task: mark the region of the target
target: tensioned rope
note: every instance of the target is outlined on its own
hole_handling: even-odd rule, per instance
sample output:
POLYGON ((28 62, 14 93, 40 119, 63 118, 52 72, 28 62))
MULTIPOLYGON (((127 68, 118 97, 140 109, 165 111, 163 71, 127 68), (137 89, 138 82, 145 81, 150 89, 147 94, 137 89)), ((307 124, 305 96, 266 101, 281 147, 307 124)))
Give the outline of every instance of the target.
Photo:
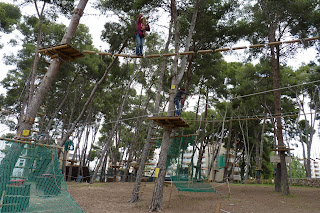
POLYGON ((104 55, 113 57, 114 56, 122 57, 139 58, 153 58, 160 57, 181 56, 187 55, 202 54, 216 52, 221 52, 237 50, 251 48, 249 49, 256 48, 263 48, 269 46, 273 46, 278 45, 295 43, 299 42, 303 44, 305 42, 311 41, 318 40, 320 39, 320 37, 314 37, 310 38, 305 38, 292 40, 284 41, 278 41, 261 44, 255 44, 247 46, 228 47, 226 48, 211 49, 194 51, 180 52, 176 53, 158 54, 154 54, 143 56, 132 55, 126 54, 114 54, 106 52, 100 52, 89 50, 83 50, 82 53, 91 54, 104 55))

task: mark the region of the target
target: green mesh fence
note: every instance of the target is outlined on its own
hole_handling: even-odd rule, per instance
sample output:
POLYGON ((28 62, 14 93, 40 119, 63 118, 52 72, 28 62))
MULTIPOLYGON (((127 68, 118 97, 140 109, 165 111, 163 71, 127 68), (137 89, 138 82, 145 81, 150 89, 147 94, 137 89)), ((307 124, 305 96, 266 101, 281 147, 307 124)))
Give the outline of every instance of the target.
POLYGON ((56 150, 57 149, 41 147, 36 145, 31 145, 19 143, 7 142, 3 140, 0 140, 0 212, 64 212, 84 212, 73 199, 69 193, 60 168, 56 150))
POLYGON ((197 171, 197 154, 195 150, 191 149, 194 144, 194 136, 188 137, 175 138, 170 142, 170 146, 168 155, 167 160, 167 166, 168 166, 167 170, 174 184, 178 191, 201 192, 216 192, 216 191, 207 180, 201 173, 201 164, 197 171))

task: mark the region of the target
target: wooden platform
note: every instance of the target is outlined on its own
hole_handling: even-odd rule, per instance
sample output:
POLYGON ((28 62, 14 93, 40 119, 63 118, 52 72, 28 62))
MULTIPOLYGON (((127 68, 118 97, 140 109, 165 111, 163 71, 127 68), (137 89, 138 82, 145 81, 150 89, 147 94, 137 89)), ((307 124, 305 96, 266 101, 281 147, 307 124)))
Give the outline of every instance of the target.
POLYGON ((149 117, 146 119, 152 120, 158 125, 164 127, 168 127, 175 128, 182 127, 189 128, 189 124, 185 123, 187 122, 182 119, 183 118, 176 116, 171 116, 173 117, 166 116, 168 117, 149 117))
POLYGON ((80 58, 86 56, 68 44, 62 44, 60 45, 49 47, 39 49, 39 53, 43 54, 44 55, 49 55, 52 59, 57 57, 61 57, 63 59, 67 61, 70 60, 74 60, 78 58, 80 58))
POLYGON ((290 151, 291 150, 295 150, 293 148, 289 148, 284 146, 277 146, 276 148, 272 149, 271 150, 271 151, 286 152, 290 151))

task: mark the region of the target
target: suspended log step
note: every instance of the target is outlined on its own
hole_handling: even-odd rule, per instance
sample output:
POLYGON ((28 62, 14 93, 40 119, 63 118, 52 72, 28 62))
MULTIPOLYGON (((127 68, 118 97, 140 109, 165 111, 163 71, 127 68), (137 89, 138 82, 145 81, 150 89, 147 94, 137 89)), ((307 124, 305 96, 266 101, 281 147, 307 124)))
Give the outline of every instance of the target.
POLYGON ((215 52, 220 52, 232 50, 229 48, 221 48, 219 49, 215 49, 215 52))
POLYGON ((232 47, 232 50, 238 50, 243 49, 247 49, 247 46, 241 46, 239 47, 232 47))
POLYGON ((189 124, 186 123, 181 117, 175 116, 166 116, 164 117, 149 117, 146 119, 152 120, 158 125, 164 127, 178 128, 181 127, 189 128, 189 124))
POLYGON ((249 48, 258 48, 265 47, 265 44, 257 44, 253 45, 250 45, 249 48))
POLYGON ((207 49, 209 50, 198 50, 197 53, 200 54, 211 53, 214 51, 211 49, 207 49))
POLYGON ((74 48, 71 45, 67 44, 60 44, 62 45, 53 46, 39 49, 39 53, 50 56, 52 59, 58 57, 62 58, 62 59, 67 61, 72 60, 74 60, 78 58, 84 57, 85 55, 74 48))
POLYGON ((97 54, 102 55, 112 56, 112 53, 104 52, 100 52, 97 54))
POLYGON ((82 53, 93 54, 97 54, 96 51, 83 50, 82 53))
POLYGON ((196 53, 193 51, 188 51, 186 52, 180 52, 179 55, 192 55, 196 53))
POLYGON ((161 57, 161 55, 159 54, 154 54, 145 56, 147 58, 154 58, 161 57))
POLYGON ((133 55, 129 56, 132 58, 145 58, 143 56, 133 55))

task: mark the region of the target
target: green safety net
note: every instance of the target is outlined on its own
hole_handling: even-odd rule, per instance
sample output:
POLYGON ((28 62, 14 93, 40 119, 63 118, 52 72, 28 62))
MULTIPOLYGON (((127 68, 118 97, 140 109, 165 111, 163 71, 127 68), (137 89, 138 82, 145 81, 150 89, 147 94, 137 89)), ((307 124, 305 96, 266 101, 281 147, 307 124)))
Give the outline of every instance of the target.
POLYGON ((206 177, 202 173, 202 169, 201 162, 198 171, 197 168, 197 162, 198 156, 196 151, 193 147, 195 142, 194 136, 187 137, 180 137, 175 138, 170 141, 170 146, 168 155, 167 160, 167 170, 174 184, 178 191, 201 192, 217 192, 211 185, 208 181, 206 177))
POLYGON ((219 156, 218 154, 217 159, 217 165, 218 169, 221 169, 225 167, 225 155, 223 154, 219 156))
POLYGON ((56 149, 43 147, 36 144, 28 144, 9 142, 0 139, 0 212, 65 212, 71 213, 75 212, 84 212, 73 199, 69 193, 60 168, 56 149))

